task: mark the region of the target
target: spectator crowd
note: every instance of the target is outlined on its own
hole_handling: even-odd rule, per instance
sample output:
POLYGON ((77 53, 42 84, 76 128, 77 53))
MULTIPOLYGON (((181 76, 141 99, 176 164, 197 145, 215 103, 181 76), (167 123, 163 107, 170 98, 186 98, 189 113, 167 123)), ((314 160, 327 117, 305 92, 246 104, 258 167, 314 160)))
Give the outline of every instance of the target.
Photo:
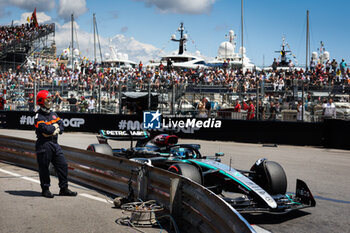
MULTIPOLYGON (((319 90, 336 87, 342 92, 350 91, 350 70, 343 58, 339 63, 334 58, 332 61, 328 60, 323 64, 312 61, 308 72, 301 69, 293 69, 294 65, 290 65, 290 70, 278 70, 276 60, 272 66, 272 70, 267 71, 247 70, 243 73, 241 69, 227 66, 220 68, 175 69, 168 64, 159 66, 145 65, 141 62, 137 68, 121 69, 116 69, 112 67, 105 67, 84 59, 80 64, 75 64, 76 70, 67 69, 64 62, 60 61, 58 66, 47 64, 27 64, 15 70, 10 69, 4 70, 0 67, 0 89, 33 89, 35 80, 39 88, 45 86, 51 86, 57 89, 63 87, 78 93, 88 92, 92 93, 99 89, 113 95, 120 90, 125 91, 132 87, 137 90, 147 90, 149 84, 156 91, 172 87, 173 85, 183 87, 203 85, 210 86, 218 86, 226 88, 227 92, 244 94, 254 92, 258 86, 262 90, 268 87, 274 92, 281 93, 302 85, 309 90, 319 90)), ((18 26, 0 26, 0 51, 13 44, 34 39, 40 35, 54 29, 54 25, 36 25, 25 24, 18 26)), ((90 112, 94 111, 93 105, 83 95, 77 98, 83 103, 79 108, 90 112)), ((259 117, 254 115, 256 106, 250 102, 242 104, 248 112, 248 119, 259 117)), ((77 104, 70 98, 62 99, 58 93, 56 101, 68 101, 73 106, 77 104)), ((268 108, 275 109, 277 104, 272 102, 268 108)), ((202 103, 202 114, 206 103, 202 103)))
POLYGON ((341 72, 340 69, 317 69, 313 72, 311 71, 305 72, 302 70, 289 72, 277 71, 263 72, 253 71, 248 71, 243 74, 239 69, 227 69, 226 72, 221 69, 192 69, 179 71, 173 69, 169 71, 163 69, 147 66, 141 70, 137 69, 119 70, 113 70, 101 66, 88 64, 81 64, 80 68, 72 72, 63 65, 56 68, 48 66, 35 66, 31 69, 25 69, 19 72, 11 70, 2 72, 0 78, 1 83, 14 86, 21 85, 32 89, 34 80, 43 85, 52 85, 59 86, 65 84, 72 90, 91 91, 95 89, 97 85, 101 85, 103 90, 118 90, 119 87, 133 86, 139 89, 144 89, 150 83, 155 90, 171 85, 205 85, 226 87, 231 91, 235 93, 240 92, 244 93, 256 89, 257 85, 261 88, 263 85, 271 87, 275 91, 284 91, 287 86, 299 85, 301 82, 317 91, 325 87, 341 86, 344 88, 350 86, 350 69, 348 68, 341 72))
POLYGON ((0 52, 8 47, 15 46, 13 45, 18 45, 21 43, 31 41, 37 38, 42 35, 44 35, 48 32, 50 32, 54 30, 54 24, 48 24, 38 25, 36 28, 34 25, 30 24, 21 24, 23 25, 15 26, 0 26, 0 52))

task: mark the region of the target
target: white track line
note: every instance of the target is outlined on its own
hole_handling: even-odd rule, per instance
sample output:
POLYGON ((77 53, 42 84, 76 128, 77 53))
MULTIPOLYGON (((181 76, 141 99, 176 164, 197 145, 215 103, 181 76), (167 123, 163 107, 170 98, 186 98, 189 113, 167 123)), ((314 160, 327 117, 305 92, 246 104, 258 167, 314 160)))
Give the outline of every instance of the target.
POLYGON ((267 230, 256 225, 251 225, 256 232, 259 233, 271 233, 271 232, 267 230))
POLYGON ((22 178, 22 179, 30 181, 36 183, 40 184, 40 182, 39 181, 32 178, 20 175, 19 174, 8 171, 5 170, 0 168, 0 171, 4 173, 8 174, 15 177, 22 178))
MULTIPOLYGON (((23 176, 19 174, 5 170, 0 168, 0 172, 6 173, 6 174, 19 178, 29 181, 39 184, 40 184, 40 181, 26 176, 23 176)), ((102 198, 96 197, 92 195, 84 193, 82 193, 78 195, 94 200, 106 203, 110 203, 107 200, 102 198)))
POLYGON ((110 203, 105 199, 101 198, 88 194, 84 193, 80 194, 79 195, 81 196, 92 199, 98 201, 106 203, 110 203))

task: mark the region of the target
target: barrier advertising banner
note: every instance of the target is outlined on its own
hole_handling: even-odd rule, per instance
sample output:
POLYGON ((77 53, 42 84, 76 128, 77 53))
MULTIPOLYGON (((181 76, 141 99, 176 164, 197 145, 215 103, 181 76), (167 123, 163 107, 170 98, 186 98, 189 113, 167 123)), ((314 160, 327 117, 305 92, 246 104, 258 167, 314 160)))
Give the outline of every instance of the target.
MULTIPOLYGON (((258 143, 270 143, 296 145, 303 145, 324 146, 338 148, 348 148, 349 146, 343 139, 341 129, 350 128, 350 121, 328 120, 324 122, 312 123, 289 122, 273 121, 254 121, 226 119, 173 117, 163 116, 157 111, 151 111, 138 115, 91 114, 58 112, 59 117, 63 119, 64 126, 66 131, 87 132, 97 133, 100 129, 109 130, 148 130, 152 135, 163 133, 175 134, 182 138, 231 141, 258 143)), ((35 113, 26 111, 2 111, 2 127, 11 129, 34 130, 34 121, 35 113)))

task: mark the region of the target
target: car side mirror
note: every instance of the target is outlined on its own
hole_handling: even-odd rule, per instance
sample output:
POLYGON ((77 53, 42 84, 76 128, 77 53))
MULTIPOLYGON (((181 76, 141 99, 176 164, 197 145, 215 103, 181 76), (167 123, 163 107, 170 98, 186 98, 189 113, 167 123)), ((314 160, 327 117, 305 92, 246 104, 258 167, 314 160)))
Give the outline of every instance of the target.
POLYGON ((224 153, 223 152, 219 152, 214 154, 216 155, 214 156, 219 157, 224 156, 224 153))

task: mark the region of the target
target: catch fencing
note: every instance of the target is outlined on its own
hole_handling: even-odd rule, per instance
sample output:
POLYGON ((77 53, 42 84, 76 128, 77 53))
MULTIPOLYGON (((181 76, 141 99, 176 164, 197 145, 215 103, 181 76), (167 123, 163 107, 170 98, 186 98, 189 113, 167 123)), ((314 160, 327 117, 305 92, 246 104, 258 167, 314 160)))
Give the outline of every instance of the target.
POLYGON ((34 86, 8 85, 0 82, 0 86, 7 90, 5 110, 35 111, 34 101, 28 101, 29 95, 43 89, 49 90, 52 94, 59 93, 61 98, 54 98, 53 105, 53 110, 57 112, 69 112, 129 115, 136 114, 140 111, 151 110, 159 110, 163 115, 199 117, 204 110, 206 116, 229 119, 246 119, 245 108, 243 102, 248 103, 252 99, 255 109, 256 120, 297 121, 297 116, 284 117, 283 111, 297 110, 297 100, 303 100, 304 117, 300 117, 303 122, 319 122, 323 120, 322 103, 331 96, 334 100, 336 109, 336 119, 350 120, 350 106, 349 99, 350 87, 337 85, 324 87, 320 89, 302 87, 298 84, 287 86, 282 90, 274 90, 267 84, 257 89, 251 89, 244 91, 239 89, 234 90, 227 86, 221 85, 179 84, 170 84, 158 85, 145 83, 140 86, 133 83, 126 83, 118 86, 112 85, 107 88, 103 88, 96 84, 90 89, 80 88, 68 83, 57 83, 53 80, 51 83, 39 82, 34 86), (199 109, 199 105, 203 98, 207 98, 209 110, 199 109), (239 114, 235 113, 236 99, 241 103, 243 113, 239 114), (144 94, 145 96, 133 99, 127 97, 128 93, 144 94), (72 94, 77 102, 68 102, 72 94), (90 98, 95 102, 89 105, 90 98), (259 104, 257 99, 262 100, 259 104), (150 97, 154 95, 159 98, 150 97))
MULTIPOLYGON (((161 169, 142 164, 125 159, 70 147, 62 146, 63 151, 67 160, 69 169, 69 178, 72 180, 118 196, 127 197, 132 192, 136 198, 143 200, 156 200, 157 203, 163 206, 166 211, 172 215, 180 228, 182 232, 218 232, 223 233, 256 232, 241 215, 217 195, 202 186, 195 183, 188 179, 161 169)), ((13 163, 36 170, 37 168, 35 149, 35 142, 31 140, 0 135, 0 160, 13 163)))

